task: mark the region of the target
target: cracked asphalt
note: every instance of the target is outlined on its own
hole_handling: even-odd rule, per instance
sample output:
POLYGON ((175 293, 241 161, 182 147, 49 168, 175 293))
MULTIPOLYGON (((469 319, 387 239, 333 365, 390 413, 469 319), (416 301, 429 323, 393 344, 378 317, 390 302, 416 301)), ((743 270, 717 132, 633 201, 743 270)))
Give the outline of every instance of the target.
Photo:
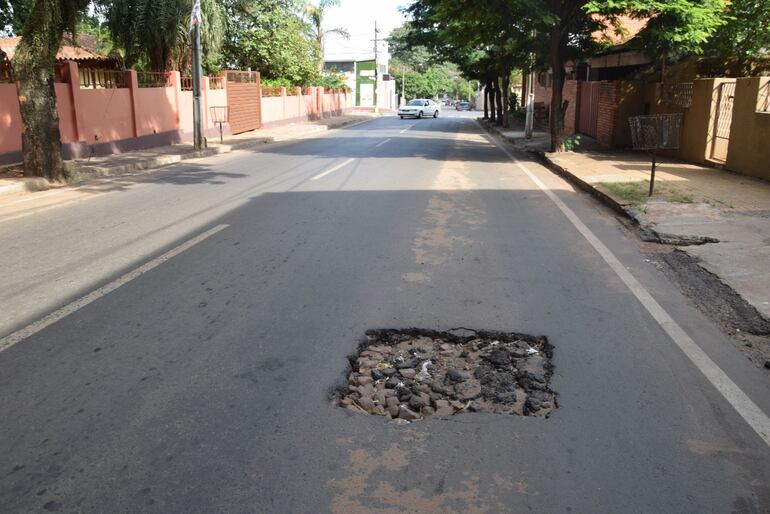
MULTIPOLYGON (((483 134, 471 117, 448 114, 437 119, 412 120, 384 117, 323 136, 190 162, 85 188, 77 202, 42 209, 0 225, 4 271, 0 277, 0 337, 30 326, 29 335, 0 353, 0 512, 255 512, 266 513, 673 512, 770 512, 770 449, 667 334, 550 198, 483 134), (559 395, 559 407, 547 418, 465 413, 402 426, 332 406, 327 395, 344 373, 346 360, 367 329, 415 327, 443 331, 457 326, 545 335, 554 346, 552 387, 559 395), (47 326, 35 325, 44 316, 118 279, 117 286, 47 326), (225 226, 127 279, 126 274, 220 224, 225 226)), ((764 413, 770 413, 770 383, 645 257, 608 212, 524 155, 513 154, 583 222, 696 343, 764 413)))

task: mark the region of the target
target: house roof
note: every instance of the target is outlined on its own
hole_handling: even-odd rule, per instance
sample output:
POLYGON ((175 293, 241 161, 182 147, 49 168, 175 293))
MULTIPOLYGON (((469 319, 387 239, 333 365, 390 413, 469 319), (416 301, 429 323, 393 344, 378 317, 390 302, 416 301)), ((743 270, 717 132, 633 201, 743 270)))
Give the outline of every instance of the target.
MULTIPOLYGON (((604 20, 606 25, 604 29, 592 32, 592 40, 599 42, 607 42, 614 46, 623 45, 635 37, 647 24, 650 18, 636 18, 624 15, 617 16, 617 22, 621 33, 619 33, 613 25, 604 20)), ((597 21, 603 18, 599 15, 594 15, 597 21)))
MULTIPOLYGON (((95 52, 96 42, 94 36, 82 35, 77 37, 77 45, 70 34, 65 34, 62 44, 57 53, 56 60, 70 60, 77 61, 90 59, 93 60, 111 60, 111 58, 95 52)), ((12 59, 21 37, 11 37, 9 38, 0 38, 0 48, 6 55, 8 59, 12 59)))

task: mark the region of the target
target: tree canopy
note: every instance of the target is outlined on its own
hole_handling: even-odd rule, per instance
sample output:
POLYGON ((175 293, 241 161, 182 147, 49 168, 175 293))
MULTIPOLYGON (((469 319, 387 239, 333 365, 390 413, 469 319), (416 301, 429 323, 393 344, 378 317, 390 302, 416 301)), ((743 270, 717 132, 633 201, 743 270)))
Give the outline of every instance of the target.
POLYGON ((293 84, 308 84, 319 78, 319 62, 321 58, 318 42, 310 35, 310 26, 303 20, 304 6, 296 0, 225 0, 224 6, 229 21, 223 51, 223 62, 227 67, 259 70, 265 79, 284 79, 293 84))

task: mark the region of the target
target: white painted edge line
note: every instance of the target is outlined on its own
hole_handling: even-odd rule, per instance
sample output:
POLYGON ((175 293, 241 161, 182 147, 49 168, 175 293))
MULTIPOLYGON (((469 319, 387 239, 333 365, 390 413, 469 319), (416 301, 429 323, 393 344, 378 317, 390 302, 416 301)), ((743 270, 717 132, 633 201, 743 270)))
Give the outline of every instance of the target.
POLYGON ((345 161, 311 178, 311 180, 317 180, 324 177, 329 174, 340 169, 349 164, 355 160, 355 158, 350 158, 345 161))
POLYGON ((398 133, 401 134, 402 134, 409 130, 417 124, 418 123, 413 123, 413 124, 405 128, 398 133))
POLYGON ((171 259, 224 229, 229 226, 225 224, 220 224, 187 241, 103 286, 55 311, 41 319, 0 339, 0 352, 4 351, 18 343, 95 301, 171 259))
POLYGON ((636 298, 687 357, 762 439, 770 447, 770 419, 695 342, 673 319, 634 276, 565 203, 523 164, 516 159, 506 148, 490 137, 494 144, 506 154, 554 203, 624 283, 636 298))
POLYGON ((393 139, 389 138, 387 139, 382 141, 376 145, 375 144, 375 148, 377 148, 387 143, 393 139))

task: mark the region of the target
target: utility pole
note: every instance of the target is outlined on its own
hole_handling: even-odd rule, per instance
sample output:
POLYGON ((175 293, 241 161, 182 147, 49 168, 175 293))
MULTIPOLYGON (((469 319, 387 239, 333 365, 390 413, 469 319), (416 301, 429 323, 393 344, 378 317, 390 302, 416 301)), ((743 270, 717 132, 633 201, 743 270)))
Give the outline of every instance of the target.
POLYGON ((405 105, 405 74, 406 68, 402 63, 402 81, 401 96, 400 107, 405 105))
POLYGON ((202 111, 201 113, 201 84, 202 80, 201 57, 201 43, 200 36, 201 14, 200 0, 195 0, 193 6, 191 14, 191 22, 192 62, 193 109, 194 147, 197 150, 203 149, 202 111))
MULTIPOLYGON (((534 116, 534 71, 535 57, 534 52, 530 52, 530 71, 527 77, 527 93, 526 106, 525 129, 525 137, 530 140, 533 136, 534 116)), ((536 34, 536 33, 533 29, 532 34, 533 44, 536 34)))
POLYGON ((374 81, 375 79, 374 90, 374 112, 379 113, 378 101, 379 71, 378 54, 379 56, 378 47, 378 37, 379 31, 377 27, 377 21, 375 20, 374 40, 375 68, 374 81))

